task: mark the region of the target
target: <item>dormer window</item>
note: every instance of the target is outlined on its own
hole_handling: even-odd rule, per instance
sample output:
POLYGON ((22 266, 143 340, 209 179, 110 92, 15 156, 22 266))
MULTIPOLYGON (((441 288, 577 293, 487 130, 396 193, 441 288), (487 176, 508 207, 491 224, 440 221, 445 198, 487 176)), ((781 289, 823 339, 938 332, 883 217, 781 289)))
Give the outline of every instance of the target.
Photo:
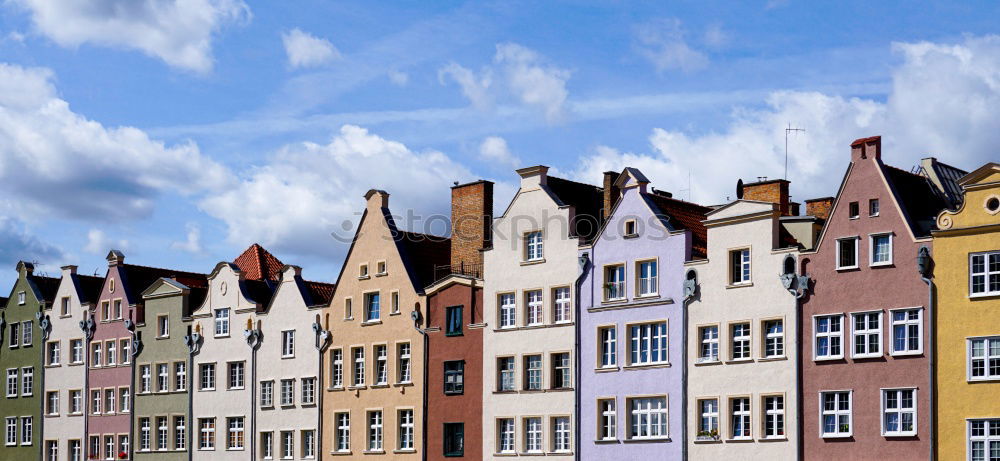
POLYGON ((850 202, 849 205, 849 218, 851 219, 855 219, 859 218, 860 212, 859 207, 859 203, 857 202, 850 202))
POLYGON ((624 237, 633 237, 637 236, 637 224, 635 220, 627 220, 624 224, 624 237))
POLYGON ((869 216, 874 217, 879 216, 880 208, 880 204, 878 199, 869 199, 869 216))
POLYGON ((543 252, 542 231, 533 231, 535 232, 530 232, 525 235, 525 261, 539 261, 543 259, 543 252))

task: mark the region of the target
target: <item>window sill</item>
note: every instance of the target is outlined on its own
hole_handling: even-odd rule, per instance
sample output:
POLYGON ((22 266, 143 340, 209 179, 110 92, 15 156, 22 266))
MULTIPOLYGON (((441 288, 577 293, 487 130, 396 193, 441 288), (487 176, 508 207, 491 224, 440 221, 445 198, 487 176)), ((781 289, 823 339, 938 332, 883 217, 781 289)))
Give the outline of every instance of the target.
POLYGON ((736 289, 741 288, 750 287, 754 286, 753 281, 748 281, 750 282, 732 283, 728 284, 724 287, 727 289, 736 289))
POLYGON ((1000 292, 988 292, 984 293, 980 293, 970 294, 967 298, 972 300, 988 298, 1000 298, 1000 292))
POLYGON ((840 439, 851 438, 853 434, 823 434, 820 438, 827 439, 840 439))
POLYGON ((335 387, 327 387, 326 390, 330 392, 341 391, 345 391, 345 388, 342 386, 339 386, 335 387))
POLYGON ((652 437, 650 438, 632 438, 626 439, 621 442, 625 443, 656 443, 671 442, 671 437, 652 437))
POLYGON ((883 437, 888 439, 897 438, 906 438, 913 437, 917 436, 917 432, 911 432, 907 433, 888 433, 882 434, 883 437))
POLYGON ((349 386, 348 385, 347 390, 353 390, 351 391, 358 390, 363 390, 368 388, 368 386, 364 385, 355 385, 353 386, 349 386))
POLYGON ((353 454, 353 452, 351 451, 332 451, 328 453, 332 456, 349 456, 353 454))
POLYGON ((47 364, 42 367, 48 369, 61 367, 61 364, 47 364))
POLYGON ((545 263, 545 259, 541 257, 541 259, 528 260, 520 262, 520 266, 527 266, 532 265, 541 264, 545 263))
POLYGON ((503 452, 501 453, 494 453, 493 456, 498 457, 515 457, 519 454, 512 452, 503 452))
POLYGON ((416 449, 397 449, 392 451, 394 452, 392 453, 399 454, 407 454, 416 453, 416 449))
POLYGON ((766 357, 757 359, 758 362, 762 362, 781 361, 788 360, 787 356, 775 356, 771 357, 766 357))
POLYGON ((878 359, 883 357, 883 354, 881 352, 879 353, 862 354, 856 355, 852 355, 850 359, 857 360, 863 360, 878 359))
POLYGON ((619 440, 615 438, 611 438, 607 439, 599 439, 592 441, 596 444, 615 444, 619 443, 619 440))
POLYGON ((621 370, 621 368, 617 366, 609 366, 605 367, 600 367, 594 368, 594 372, 597 373, 605 373, 616 372, 621 370))
POLYGON ((786 442, 788 441, 787 437, 770 437, 758 438, 757 441, 760 442, 786 442))
POLYGON ((658 293, 650 293, 646 294, 636 294, 634 297, 635 300, 649 300, 656 299, 660 297, 658 293))
POLYGON ((726 444, 727 443, 750 443, 754 442, 754 439, 748 437, 746 438, 733 438, 725 439, 726 444))
POLYGON ((916 356, 923 355, 923 351, 921 350, 919 351, 912 351, 894 352, 890 352, 890 356, 897 357, 916 356))
POLYGON ((540 452, 521 452, 516 455, 523 456, 545 456, 544 452, 538 451, 540 452))
POLYGON ((875 263, 871 263, 870 262, 869 267, 873 268, 894 267, 894 263, 890 261, 890 262, 875 263))
POLYGON ((667 368, 671 367, 671 363, 652 363, 650 364, 629 365, 623 366, 623 370, 637 370, 648 369, 667 368))
POLYGON ((377 273, 373 275, 376 277, 383 277, 388 275, 387 272, 380 272, 382 273, 377 273))
POLYGON ((702 366, 719 365, 723 363, 720 360, 716 359, 711 359, 709 360, 699 360, 694 363, 695 366, 702 366))
POLYGON ((382 320, 369 320, 361 323, 360 325, 363 327, 365 326, 378 325, 382 324, 382 320))
POLYGON ((844 267, 837 267, 835 271, 842 272, 856 271, 860 270, 860 266, 846 266, 844 267))
POLYGON ((816 362, 833 361, 844 360, 844 356, 830 356, 828 357, 815 357, 813 360, 816 362))
POLYGON ((394 383, 393 386, 396 387, 411 387, 415 384, 411 381, 405 381, 407 382, 402 382, 394 383))
POLYGON ((754 359, 752 358, 740 358, 738 359, 730 359, 725 361, 725 363, 730 364, 749 363, 754 361, 754 359))
POLYGON ((363 453, 361 454, 368 455, 382 455, 387 453, 383 450, 365 450, 361 452, 363 453))
POLYGON ((1000 382, 1000 376, 996 376, 994 377, 987 377, 967 378, 967 383, 996 382, 1000 382))
POLYGON ((374 384, 369 387, 372 389, 377 389, 388 388, 390 387, 388 383, 383 383, 379 384, 374 384))
POLYGON ((367 275, 363 276, 358 276, 357 279, 360 280, 369 280, 371 277, 367 275))
POLYGON ((602 300, 602 304, 619 304, 628 302, 628 300, 625 296, 620 298, 616 298, 606 299, 602 300))

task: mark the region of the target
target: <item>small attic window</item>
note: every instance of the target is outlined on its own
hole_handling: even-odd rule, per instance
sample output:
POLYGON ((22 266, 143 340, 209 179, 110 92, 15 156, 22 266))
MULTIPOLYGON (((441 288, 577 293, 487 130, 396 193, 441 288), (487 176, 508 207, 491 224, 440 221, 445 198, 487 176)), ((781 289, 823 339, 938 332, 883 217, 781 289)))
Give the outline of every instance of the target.
POLYGON ((24 305, 26 302, 26 295, 25 291, 21 291, 19 292, 18 293, 18 305, 24 305))
POLYGON ((386 262, 384 261, 378 261, 377 264, 376 269, 377 267, 376 275, 385 275, 386 273, 386 262))
POLYGON ((359 270, 359 278, 367 278, 369 275, 369 267, 367 263, 365 264, 361 264, 359 270))
POLYGON ((630 220, 626 220, 624 224, 624 236, 628 237, 632 237, 637 236, 637 224, 636 220, 632 219, 630 220))
POLYGON ((985 207, 989 213, 994 214, 1000 211, 1000 198, 994 196, 989 198, 986 202, 985 207))
POLYGON ((859 203, 857 202, 850 202, 849 205, 849 218, 851 219, 855 219, 859 218, 860 212, 859 207, 859 203))

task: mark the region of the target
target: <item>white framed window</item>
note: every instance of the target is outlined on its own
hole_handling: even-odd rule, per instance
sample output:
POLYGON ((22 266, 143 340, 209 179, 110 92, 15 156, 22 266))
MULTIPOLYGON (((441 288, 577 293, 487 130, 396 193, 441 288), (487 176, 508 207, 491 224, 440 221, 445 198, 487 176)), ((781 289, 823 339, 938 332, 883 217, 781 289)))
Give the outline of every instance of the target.
POLYGON ((826 391, 819 394, 820 402, 820 430, 821 436, 825 438, 848 437, 852 435, 852 391, 826 391))
POLYGON ((316 378, 312 377, 306 377, 301 379, 301 403, 304 405, 311 405, 315 403, 316 382, 316 378))
POLYGON ((206 391, 211 390, 215 390, 216 384, 216 368, 214 363, 200 364, 200 373, 199 371, 200 379, 200 390, 206 391))
POLYGON ((628 398, 629 416, 629 439, 638 440, 664 438, 668 436, 667 429, 667 414, 666 397, 641 397, 641 398, 628 398))
POLYGON ((849 219, 855 219, 859 218, 860 214, 859 202, 854 201, 849 203, 849 219))
POLYGON ((968 339, 968 380, 975 381, 1000 380, 1000 336, 995 337, 973 338, 968 339))
POLYGON ((260 395, 259 399, 261 407, 273 407, 274 401, 273 399, 274 395, 274 380, 268 380, 260 382, 260 395))
POLYGON ((311 459, 315 457, 316 451, 316 433, 312 430, 303 430, 301 433, 301 454, 304 459, 311 459))
POLYGON ((69 440, 69 461, 83 461, 82 444, 81 440, 69 440))
POLYGON ((648 296, 655 296, 658 292, 658 269, 656 260, 637 261, 637 274, 638 278, 637 291, 636 295, 639 297, 648 296))
POLYGON ((869 199, 869 216, 874 217, 879 216, 880 212, 880 206, 879 199, 869 199))
POLYGON ((114 387, 109 389, 105 389, 105 405, 104 410, 105 414, 112 414, 116 413, 117 407, 117 391, 114 387))
POLYGON ((525 244, 525 261, 537 261, 543 259, 543 236, 541 231, 535 231, 525 234, 524 238, 525 244))
POLYGON ((17 444, 17 417, 5 417, 5 446, 12 446, 17 444))
POLYGON ((280 431, 281 441, 281 453, 282 459, 290 459, 294 457, 294 431, 280 431))
POLYGON ((734 440, 746 440, 750 439, 752 435, 750 398, 746 397, 729 398, 730 408, 730 438, 734 440))
POLYGON ((410 357, 410 343, 400 343, 397 347, 398 350, 396 351, 399 356, 399 382, 403 383, 407 383, 413 380, 413 375, 410 357))
POLYGON ((618 264, 605 266, 604 271, 604 301, 615 301, 624 300, 626 296, 625 269, 624 264, 618 264))
POLYGON ((763 354, 764 358, 773 358, 784 357, 784 337, 783 320, 778 319, 763 321, 764 339, 764 349, 763 354))
POLYGON ((344 384, 343 378, 344 374, 343 349, 333 349, 331 352, 331 384, 333 388, 342 388, 344 384))
POLYGON ((228 389, 243 389, 245 381, 245 362, 230 362, 228 365, 228 389))
POLYGON ((917 414, 916 399, 916 389, 882 389, 882 435, 889 436, 911 436, 916 435, 917 414))
POLYGON ((749 248, 729 250, 729 260, 730 266, 729 281, 731 285, 737 285, 748 284, 752 282, 751 261, 751 256, 749 248))
POLYGON ((383 451, 383 416, 382 411, 368 411, 368 451, 383 451))
POLYGON ((507 293, 499 295, 500 312, 499 310, 499 328, 512 328, 516 326, 516 304, 515 295, 512 293, 507 293))
POLYGON ((526 325, 531 326, 539 325, 543 324, 543 298, 541 290, 532 290, 525 293, 526 315, 526 325))
POLYGON ((112 366, 116 365, 118 361, 117 348, 117 340, 111 340, 106 343, 105 349, 106 351, 106 357, 107 361, 105 365, 112 366))
POLYGON ((346 452, 350 451, 350 414, 345 412, 335 414, 336 428, 336 444, 335 449, 339 452, 346 452))
POLYGON ((572 372, 570 362, 570 355, 568 352, 552 353, 550 359, 552 370, 551 389, 568 389, 572 387, 572 372))
POLYGON ((352 298, 347 297, 344 301, 344 318, 348 320, 353 319, 352 306, 352 298))
POLYGON ((174 391, 185 391, 187 388, 187 377, 186 362, 180 361, 174 363, 174 391))
POLYGON ((24 291, 19 291, 17 297, 18 301, 18 305, 25 305, 26 301, 26 292, 24 291))
POLYGON ((554 307, 553 318, 554 323, 567 323, 572 321, 572 313, 571 292, 569 287, 558 287, 553 290, 554 307))
POLYGON ((169 389, 169 368, 168 364, 157 364, 157 392, 167 392, 169 389))
POLYGON ((568 453, 571 449, 571 428, 570 419, 564 416, 552 417, 552 432, 553 436, 552 447, 552 451, 556 453, 568 453))
POLYGON ((403 410, 399 410, 397 417, 399 423, 398 434, 398 449, 403 450, 414 450, 414 417, 412 409, 405 409, 403 410))
POLYGON ((523 419, 524 435, 524 453, 539 453, 543 451, 542 446, 542 440, 543 430, 541 417, 529 417, 523 419))
POLYGON ((602 327, 598 329, 598 335, 600 339, 600 361, 599 366, 603 368, 605 367, 614 368, 617 364, 617 339, 616 326, 612 326, 602 327))
POLYGON ((386 266, 386 261, 377 261, 376 266, 376 275, 386 275, 387 271, 386 266))
POLYGON ((18 397, 19 370, 15 368, 11 369, 6 369, 6 397, 18 397))
POLYGON ((49 440, 45 442, 45 461, 58 461, 59 457, 58 445, 58 441, 53 440, 49 440))
POLYGON ((842 314, 814 316, 814 360, 822 360, 839 359, 843 358, 843 352, 842 345, 843 341, 842 314))
POLYGON ((168 419, 165 417, 157 417, 157 450, 167 450, 168 448, 169 430, 168 419))
POLYGON ((244 449, 245 438, 244 437, 244 417, 231 417, 227 419, 227 450, 240 450, 244 449))
POLYGON ((873 234, 869 236, 869 242, 870 246, 869 251, 869 262, 871 266, 880 266, 893 264, 893 254, 892 233, 883 233, 881 234, 873 234))
POLYGON ((121 339, 120 342, 121 360, 121 364, 126 365, 131 364, 131 340, 127 339, 121 339))
POLYGON ((69 414, 82 414, 82 390, 69 390, 70 399, 70 403, 69 414))
POLYGON ((785 438, 785 428, 784 397, 779 395, 773 395, 762 397, 763 408, 764 430, 764 437, 771 439, 777 438, 780 439, 785 438))
POLYGON ((751 328, 749 322, 742 322, 729 325, 731 335, 730 340, 731 360, 746 360, 751 359, 751 328))
POLYGON ((110 301, 101 301, 101 314, 100 321, 111 321, 112 317, 110 305, 110 301))
POLYGON ((79 364, 83 363, 84 359, 84 347, 82 339, 74 339, 70 341, 71 356, 70 358, 72 364, 79 364))
POLYGON ((353 368, 352 372, 353 378, 353 386, 361 386, 365 385, 365 353, 363 347, 357 347, 352 349, 353 363, 353 368))
POLYGON ((616 400, 612 398, 607 399, 602 399, 598 400, 597 405, 599 422, 598 427, 599 440, 613 440, 617 439, 617 423, 616 400))
POLYGON ((391 300, 390 313, 393 314, 399 314, 400 310, 399 309, 399 295, 398 291, 392 291, 390 294, 390 302, 391 300))
POLYGON ((281 352, 282 358, 290 358, 295 356, 295 330, 287 330, 281 332, 281 352))
POLYGON ((629 325, 629 365, 636 366, 662 364, 668 363, 667 336, 667 325, 665 321, 661 322, 633 325, 629 325))
POLYGON ((215 450, 215 440, 216 422, 215 418, 201 418, 199 421, 199 450, 215 450))
POLYGON ((21 445, 31 445, 33 438, 33 417, 29 416, 27 417, 21 417, 21 425, 20 429, 21 435, 21 445))
POLYGON ((71 315, 70 305, 70 301, 71 303, 70 297, 62 297, 60 300, 60 316, 65 317, 71 315))
POLYGON ((91 390, 91 414, 97 415, 101 413, 102 409, 102 390, 91 390))
POLYGON ((58 415, 60 408, 59 395, 59 391, 47 391, 46 394, 46 415, 58 415))
POLYGON ((33 367, 24 367, 21 371, 22 383, 21 396, 33 396, 34 372, 33 367))
POLYGON ((969 291, 971 297, 1000 295, 1000 251, 993 251, 982 253, 973 253, 969 255, 970 260, 969 265, 969 291))
POLYGON ((111 435, 104 435, 104 444, 105 460, 113 460, 116 455, 115 449, 116 447, 116 443, 115 436, 111 435))
POLYGON ((130 387, 123 387, 119 389, 120 410, 122 413, 126 413, 130 412, 130 404, 131 406, 130 397, 130 387))
POLYGON ((837 238, 837 269, 854 269, 858 268, 858 243, 859 237, 837 238))
POLYGON ((968 421, 968 459, 971 461, 992 461, 997 458, 997 451, 1000 451, 1000 419, 974 419, 968 421))
POLYGON ((13 349, 19 347, 19 343, 21 338, 20 333, 20 324, 15 322, 10 324, 9 341, 9 348, 13 349))
POLYGON ((363 297, 364 307, 364 322, 376 322, 380 320, 380 292, 371 292, 369 293, 365 293, 363 297))
POLYGON ((923 327, 922 316, 922 309, 918 308, 902 309, 891 310, 892 344, 891 355, 903 355, 918 354, 922 353, 922 331, 923 327))
POLYGON ((187 439, 186 430, 186 418, 183 416, 174 416, 174 444, 173 448, 176 450, 186 450, 186 443, 187 439))
POLYGON ((525 372, 524 379, 524 390, 541 390, 542 386, 542 355, 528 355, 524 357, 524 368, 525 372))
POLYGON ((513 418, 502 418, 497 420, 498 445, 497 449, 499 453, 515 453, 515 426, 513 418))
POLYGON ((166 315, 157 315, 157 338, 164 338, 169 337, 169 317, 166 315))
POLYGON ((698 402, 699 416, 698 437, 702 437, 713 438, 719 435, 719 405, 717 399, 700 399, 698 402))
POLYGON ((514 391, 515 373, 515 363, 513 357, 501 357, 497 359, 498 377, 498 391, 514 391))
POLYGON ((46 365, 51 366, 56 366, 60 365, 61 357, 61 342, 57 340, 48 342, 46 346, 46 365))
POLYGON ((369 276, 369 267, 367 263, 364 263, 359 265, 359 278, 368 278, 369 276))
POLYGON ((289 406, 294 405, 294 379, 282 379, 280 382, 280 404, 283 406, 289 406))
POLYGON ((699 328, 700 347, 698 361, 701 362, 717 362, 719 359, 719 349, 718 326, 704 326, 699 328))
POLYGON ((120 299, 113 300, 114 314, 114 319, 121 320, 123 317, 122 300, 120 299))
POLYGON ((386 385, 388 382, 388 360, 387 345, 374 345, 374 353, 376 362, 375 365, 375 385, 386 385))
POLYGON ((220 309, 216 309, 214 313, 214 333, 216 337, 230 336, 230 308, 222 308, 220 309))
POLYGON ((149 417, 139 418, 139 451, 147 451, 151 450, 151 423, 149 417))
POLYGON ((880 357, 882 353, 881 336, 882 332, 881 319, 881 311, 851 313, 853 346, 851 356, 854 358, 863 358, 880 357))
POLYGON ((23 321, 22 324, 22 346, 31 346, 33 342, 33 321, 23 321))

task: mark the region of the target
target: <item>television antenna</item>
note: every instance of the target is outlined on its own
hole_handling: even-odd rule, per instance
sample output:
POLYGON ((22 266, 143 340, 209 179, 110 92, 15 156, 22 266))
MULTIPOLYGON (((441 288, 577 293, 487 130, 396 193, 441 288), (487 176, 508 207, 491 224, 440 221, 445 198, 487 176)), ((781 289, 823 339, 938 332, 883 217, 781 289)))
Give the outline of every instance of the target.
POLYGON ((788 136, 790 132, 805 132, 805 129, 797 128, 792 128, 790 122, 785 129, 785 146, 784 169, 784 174, 783 179, 787 180, 788 154, 788 136))

